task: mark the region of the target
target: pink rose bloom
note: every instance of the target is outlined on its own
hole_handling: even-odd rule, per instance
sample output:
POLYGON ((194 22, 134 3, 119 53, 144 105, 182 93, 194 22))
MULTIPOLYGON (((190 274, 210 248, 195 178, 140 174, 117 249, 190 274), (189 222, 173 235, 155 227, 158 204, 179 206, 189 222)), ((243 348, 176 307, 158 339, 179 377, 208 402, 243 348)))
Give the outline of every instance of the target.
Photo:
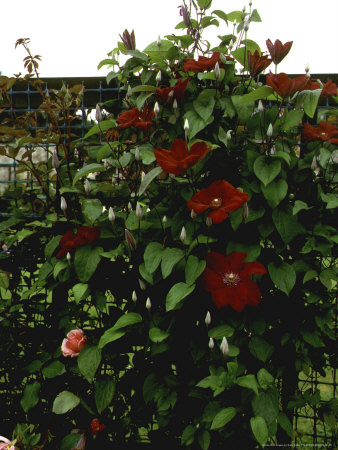
POLYGON ((15 450, 15 448, 13 444, 12 446, 12 442, 8 439, 2 436, 0 436, 0 450, 15 450))
POLYGON ((72 330, 67 334, 67 338, 64 339, 62 343, 61 349, 64 357, 69 356, 73 357, 78 356, 83 347, 87 344, 87 337, 83 334, 83 330, 79 329, 74 329, 76 330, 72 330))

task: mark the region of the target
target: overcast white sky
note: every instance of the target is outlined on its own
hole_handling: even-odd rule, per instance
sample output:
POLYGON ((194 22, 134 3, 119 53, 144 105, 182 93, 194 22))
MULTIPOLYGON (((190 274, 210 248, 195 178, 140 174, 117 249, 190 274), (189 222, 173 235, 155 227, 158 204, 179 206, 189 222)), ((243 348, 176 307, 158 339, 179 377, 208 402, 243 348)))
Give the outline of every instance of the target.
MULTIPOLYGON (((23 72, 22 60, 25 55, 23 48, 13 49, 17 38, 29 37, 31 41, 30 47, 33 54, 41 54, 40 77, 104 76, 108 73, 106 67, 97 72, 97 65, 115 46, 124 29, 135 30, 137 47, 142 50, 159 35, 163 36, 175 32, 174 27, 180 21, 179 12, 180 0, 16 0, 3 6, 0 33, 0 70, 3 75, 10 76, 14 73, 23 72)), ((290 73, 304 73, 305 64, 309 63, 311 73, 338 73, 338 0, 253 0, 253 8, 257 9, 262 19, 262 23, 253 23, 250 27, 248 38, 255 40, 266 52, 265 40, 269 38, 274 42, 277 38, 284 42, 293 40, 294 44, 288 56, 279 66, 279 70, 290 73)), ((210 11, 220 9, 227 13, 236 10, 241 10, 244 5, 248 8, 248 0, 214 0, 210 11)), ((223 21, 219 28, 209 27, 214 30, 210 41, 215 45, 219 42, 216 36, 230 33, 232 28, 227 29, 223 21)), ((176 34, 180 34, 180 30, 176 30, 176 34)))

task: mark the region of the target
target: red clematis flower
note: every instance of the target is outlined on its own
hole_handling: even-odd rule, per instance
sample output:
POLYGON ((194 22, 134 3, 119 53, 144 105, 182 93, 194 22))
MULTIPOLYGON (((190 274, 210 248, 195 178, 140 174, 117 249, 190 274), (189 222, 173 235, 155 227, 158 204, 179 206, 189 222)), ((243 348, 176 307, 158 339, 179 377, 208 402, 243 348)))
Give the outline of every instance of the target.
POLYGON ((92 243, 100 237, 100 227, 93 227, 83 226, 79 228, 77 235, 71 231, 67 231, 63 237, 61 238, 59 243, 61 250, 57 253, 56 258, 61 258, 69 252, 70 253, 74 251, 79 247, 83 245, 92 243))
POLYGON ((199 214, 209 209, 211 210, 208 215, 216 225, 228 217, 228 213, 236 210, 245 204, 249 199, 248 194, 240 191, 224 180, 220 180, 214 182, 208 187, 194 194, 188 203, 187 203, 189 210, 194 210, 195 213, 199 214))
POLYGON ((136 107, 130 110, 128 110, 120 114, 116 121, 119 125, 119 129, 125 129, 134 126, 145 131, 149 130, 154 123, 151 121, 155 114, 152 108, 148 104, 141 112, 136 107))
POLYGON ((305 75, 301 75, 292 79, 285 73, 281 73, 277 75, 269 74, 266 78, 267 85, 272 87, 278 95, 284 98, 292 96, 295 92, 303 90, 308 82, 309 78, 305 75))
POLYGON ((183 81, 182 80, 181 78, 177 81, 175 85, 171 87, 161 88, 157 88, 156 90, 157 98, 162 101, 167 102, 172 100, 175 98, 178 100, 182 100, 184 96, 184 93, 188 84, 190 80, 190 76, 183 81))
POLYGON ((265 55, 260 55, 257 49, 253 54, 248 50, 247 54, 248 56, 248 69, 251 76, 254 77, 263 71, 271 64, 272 60, 267 57, 269 56, 265 55))
POLYGON ((105 428, 105 426, 104 424, 100 424, 99 420, 96 418, 92 420, 90 424, 90 428, 89 430, 91 434, 95 435, 100 432, 105 428))
POLYGON ((261 299, 261 294, 257 285, 254 281, 250 280, 250 276, 254 274, 260 275, 266 273, 266 270, 262 264, 258 262, 244 262, 247 256, 246 252, 233 252, 226 256, 215 252, 211 252, 206 257, 207 266, 201 276, 200 279, 203 288, 210 293, 216 306, 219 308, 230 306, 238 312, 242 311, 246 305, 256 306, 261 299))
POLYGON ((290 41, 283 44, 278 38, 273 45, 270 39, 266 40, 266 44, 273 62, 277 65, 278 64, 282 61, 289 52, 294 41, 290 41))
POLYGON ((197 61, 193 59, 185 59, 185 62, 182 68, 183 71, 188 71, 197 73, 198 72, 202 72, 206 70, 212 70, 215 66, 216 62, 220 62, 218 63, 221 64, 220 57, 220 53, 218 52, 213 52, 212 56, 210 58, 203 56, 199 56, 198 61, 197 61))
POLYGON ((302 136, 305 141, 314 141, 319 140, 329 142, 334 144, 338 144, 338 128, 331 124, 321 121, 317 128, 309 124, 305 123, 303 129, 302 136))
POLYGON ((323 85, 323 88, 321 94, 322 97, 326 98, 330 96, 337 96, 338 94, 338 90, 337 86, 332 80, 328 80, 328 82, 323 85))
POLYGON ((189 152, 185 140, 181 139, 175 139, 170 150, 158 148, 153 150, 157 161, 164 171, 172 174, 179 175, 197 163, 210 151, 211 147, 204 142, 197 142, 192 145, 189 152))

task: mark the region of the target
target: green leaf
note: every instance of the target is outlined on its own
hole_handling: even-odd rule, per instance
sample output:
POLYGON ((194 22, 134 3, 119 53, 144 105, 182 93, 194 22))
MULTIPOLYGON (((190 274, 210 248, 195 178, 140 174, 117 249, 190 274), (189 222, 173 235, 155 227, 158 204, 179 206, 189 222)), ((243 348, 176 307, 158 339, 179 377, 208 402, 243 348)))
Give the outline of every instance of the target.
POLYGON ((256 379, 256 378, 253 374, 249 374, 244 376, 243 376, 236 379, 235 383, 240 386, 243 387, 245 387, 251 389, 255 392, 256 395, 258 395, 258 385, 256 379))
POLYGON ((9 285, 9 278, 8 273, 0 269, 0 287, 5 288, 3 289, 8 289, 9 285))
POLYGON ((255 396, 252 401, 252 408, 255 416, 260 416, 264 418, 267 424, 271 425, 270 424, 276 421, 276 419, 279 413, 279 405, 280 397, 278 392, 275 387, 271 387, 273 388, 268 388, 267 392, 260 392, 259 396, 255 396))
POLYGON ((121 329, 117 330, 112 327, 104 332, 104 333, 101 337, 98 345, 101 350, 107 344, 119 339, 125 335, 126 333, 127 332, 121 329))
POLYGON ((90 280, 90 279, 94 274, 101 259, 101 253, 103 252, 103 248, 98 246, 93 248, 89 245, 85 245, 76 249, 74 260, 75 271, 80 281, 84 283, 90 280))
POLYGON ((113 328, 116 330, 132 325, 142 322, 142 317, 140 314, 136 313, 127 313, 123 315, 122 315, 116 322, 113 328))
POLYGON ((242 20, 242 16, 243 12, 241 11, 233 11, 228 14, 227 15, 227 19, 232 22, 236 21, 238 25, 242 20))
POLYGON ((143 385, 142 391, 144 400, 146 404, 150 402, 155 396, 161 387, 161 386, 155 374, 154 373, 150 373, 146 378, 143 385))
POLYGON ((224 408, 217 413, 212 422, 211 425, 210 429, 213 430, 221 428, 224 426, 234 418, 236 414, 236 408, 232 407, 226 407, 228 408, 224 408))
POLYGON ((226 248, 227 254, 234 252, 243 252, 247 253, 247 258, 246 256, 245 262, 253 262, 257 260, 260 255, 261 251, 261 246, 259 245, 250 245, 243 243, 239 242, 229 241, 229 242, 226 248))
POLYGON ((268 264, 268 269, 270 277, 273 282, 280 290, 289 295, 296 282, 296 273, 293 267, 287 263, 283 261, 284 262, 272 262, 268 264))
POLYGON ((105 120, 95 125, 88 131, 84 137, 84 139, 86 139, 91 136, 97 134, 101 133, 101 131, 105 131, 109 129, 114 128, 118 125, 117 124, 115 121, 116 120, 108 119, 110 120, 105 120))
POLYGON ((295 127, 299 126, 303 118, 304 112, 301 110, 291 110, 283 114, 282 120, 282 129, 284 132, 288 132, 294 128, 295 127))
POLYGON ((168 277, 171 273, 173 269, 174 266, 184 257, 184 253, 181 249, 175 248, 167 248, 162 252, 161 267, 162 275, 164 279, 168 277))
POLYGON ((311 118, 313 118, 316 111, 320 95, 322 91, 322 89, 317 89, 313 90, 305 90, 298 93, 296 103, 296 107, 299 108, 303 107, 306 114, 311 118))
MULTIPOLYGON (((260 55, 261 51, 259 45, 255 42, 249 39, 245 40, 246 45, 245 47, 241 47, 231 52, 232 55, 243 67, 245 63, 245 68, 249 67, 248 66, 248 61, 247 52, 250 51, 252 55, 257 49, 260 55)), ((229 18, 229 14, 228 16, 228 20, 229 18)))
POLYGON ((107 169, 101 164, 96 163, 93 163, 86 165, 79 170, 74 177, 73 181, 73 185, 75 185, 77 181, 86 176, 90 174, 90 173, 99 172, 105 171, 107 169))
POLYGON ((166 311, 168 312, 181 307, 180 302, 190 294, 195 288, 195 283, 191 286, 187 285, 186 283, 180 282, 172 286, 166 297, 166 311))
POLYGON ((148 57, 145 53, 141 52, 138 50, 127 50, 126 49, 125 54, 133 56, 133 57, 142 61, 146 62, 148 61, 148 57))
POLYGON ((149 330, 149 337, 152 342, 156 343, 160 343, 169 337, 170 334, 167 332, 160 329, 156 327, 154 327, 149 330))
POLYGON ((185 270, 185 280, 187 284, 188 285, 189 285, 193 284, 196 280, 202 273, 204 270, 206 266, 206 261, 204 260, 199 260, 196 256, 192 255, 190 255, 186 263, 185 270))
POLYGON ((66 372, 64 364, 63 364, 59 361, 53 361, 52 363, 42 369, 42 373, 45 378, 53 378, 57 376, 61 375, 66 372))
POLYGON ((261 86, 247 94, 243 95, 240 100, 239 103, 240 104, 251 102, 261 99, 267 99, 267 97, 273 93, 273 88, 269 86, 261 86))
POLYGON ((60 235, 58 235, 54 237, 49 241, 47 243, 44 250, 45 256, 46 259, 49 260, 51 259, 52 255, 57 247, 59 246, 59 243, 62 236, 60 235))
POLYGON ((208 450, 210 445, 210 440, 211 440, 209 431, 207 430, 202 430, 202 431, 198 433, 198 442, 202 450, 208 450))
POLYGON ((117 321, 114 326, 104 332, 100 339, 98 348, 102 349, 107 344, 116 340, 124 336, 127 332, 122 329, 128 326, 138 323, 142 321, 142 316, 137 313, 128 313, 121 316, 117 321))
POLYGON ((72 288, 72 289, 74 296, 75 302, 77 303, 84 298, 89 295, 89 287, 87 283, 76 283, 72 288))
POLYGON ((187 425, 185 429, 183 431, 181 439, 181 444, 186 446, 190 446, 194 441, 194 437, 195 433, 197 430, 195 426, 191 425, 187 425))
POLYGON ((254 172, 257 177, 262 183, 266 186, 273 181, 280 172, 281 168, 281 163, 279 160, 275 160, 266 156, 262 155, 255 160, 253 167, 254 172))
POLYGON ((228 24, 228 21, 227 16, 225 12, 221 10, 215 10, 211 13, 217 15, 218 17, 222 19, 228 24))
POLYGON ((257 9, 253 9, 252 14, 251 12, 250 20, 256 22, 260 22, 262 21, 258 12, 257 9))
POLYGON ((319 275, 319 279, 324 286, 330 291, 336 283, 337 279, 337 275, 333 269, 331 268, 326 268, 328 269, 324 269, 319 275))
POLYGON ((96 199, 82 199, 81 204, 82 208, 82 212, 86 220, 92 225, 93 225, 95 221, 102 213, 102 205, 100 201, 101 200, 94 198, 96 199))
POLYGON ((194 110, 190 110, 185 113, 184 118, 184 119, 188 119, 189 124, 189 128, 188 135, 189 139, 192 139, 198 132, 202 130, 211 123, 213 122, 213 116, 210 116, 207 121, 204 121, 194 110))
POLYGON ((266 186, 265 187, 263 183, 261 187, 262 191, 262 192, 268 203, 271 208, 275 208, 285 197, 287 193, 288 187, 287 182, 283 179, 278 179, 280 180, 275 180, 270 183, 266 186))
POLYGON ((72 450, 77 448, 77 445, 80 440, 82 436, 81 434, 77 433, 72 433, 67 435, 62 439, 61 444, 61 450, 72 450))
POLYGON ((212 2, 212 0, 197 0, 198 6, 199 4, 200 9, 207 9, 211 6, 212 2))
POLYGON ((261 446, 265 445, 269 437, 269 434, 267 425, 263 417, 257 416, 256 417, 252 417, 250 420, 250 425, 254 436, 257 441, 261 446))
POLYGON ((147 92, 147 93, 151 92, 151 93, 156 91, 156 86, 150 85, 138 85, 131 89, 131 93, 140 92, 147 92))
POLYGON ((112 377, 100 380, 95 383, 95 401, 98 413, 100 414, 110 405, 115 394, 116 388, 116 383, 112 377))
POLYGON ((39 395, 38 395, 40 390, 41 384, 37 382, 33 382, 35 383, 27 384, 25 387, 22 398, 21 397, 20 403, 23 409, 26 413, 31 409, 38 403, 39 399, 39 395))
POLYGON ((290 438, 293 438, 294 436, 293 428, 291 423, 288 417, 283 413, 279 413, 277 419, 277 420, 279 424, 286 432, 290 438))
POLYGON ((272 213, 273 222, 277 230, 285 244, 287 244, 291 242, 293 238, 300 234, 302 234, 305 230, 302 225, 298 224, 297 216, 293 216, 290 208, 286 210, 282 210, 277 208, 275 208, 272 213))
POLYGON ((224 325, 226 324, 222 325, 219 325, 209 330, 208 335, 208 336, 212 338, 221 340, 223 337, 227 337, 227 338, 232 336, 234 332, 234 328, 229 325, 224 325))
POLYGON ((274 386, 274 378, 266 369, 262 368, 258 371, 257 375, 257 379, 260 386, 265 390, 269 388, 270 386, 274 386))
POLYGON ((312 208, 313 207, 309 207, 305 202, 298 200, 296 200, 293 207, 292 214, 295 215, 300 211, 306 209, 304 210, 308 210, 312 208))
POLYGON ((313 270, 308 270, 305 274, 303 280, 303 284, 307 283, 306 282, 311 280, 317 277, 318 275, 317 271, 313 270))
POLYGON ((90 384, 93 380, 96 372, 98 368, 101 361, 101 350, 96 346, 90 345, 86 345, 81 351, 79 355, 77 360, 79 369, 81 373, 87 380, 90 384))
POLYGON ((255 336, 250 340, 249 345, 249 349, 252 355, 258 359, 263 362, 267 361, 274 351, 274 347, 272 345, 262 338, 257 336, 255 336))
POLYGON ((150 92, 143 92, 137 97, 136 101, 136 105, 139 110, 141 110, 145 102, 149 97, 153 95, 153 92, 149 93, 150 92))
POLYGON ((201 91, 196 100, 193 101, 193 105, 196 113, 202 118, 204 122, 207 122, 210 117, 212 114, 215 103, 215 98, 216 90, 214 89, 205 89, 201 91))
POLYGON ((144 253, 144 257, 145 267, 148 273, 152 274, 156 270, 159 265, 161 261, 162 255, 164 251, 163 247, 160 243, 156 242, 150 242, 147 246, 144 253))
POLYGON ((145 191, 149 184, 162 172, 162 169, 159 165, 148 172, 144 177, 139 188, 138 195, 141 196, 145 191))
POLYGON ((61 393, 57 395, 53 403, 53 406, 52 411, 56 414, 64 414, 69 411, 76 407, 80 402, 80 398, 71 392, 67 391, 62 391, 61 393))

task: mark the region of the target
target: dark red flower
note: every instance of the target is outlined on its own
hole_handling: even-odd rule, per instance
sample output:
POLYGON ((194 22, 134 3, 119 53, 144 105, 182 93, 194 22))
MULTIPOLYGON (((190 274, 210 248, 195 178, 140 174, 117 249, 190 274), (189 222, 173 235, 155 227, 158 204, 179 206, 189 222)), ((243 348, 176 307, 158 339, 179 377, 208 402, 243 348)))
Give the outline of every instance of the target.
POLYGON ((281 73, 277 75, 270 74, 266 78, 267 85, 272 87, 278 95, 284 98, 292 96, 295 92, 303 90, 308 82, 309 78, 305 75, 301 75, 296 77, 292 79, 285 73, 281 73))
POLYGON ((214 69, 216 62, 220 62, 218 63, 221 64, 220 57, 220 53, 218 52, 214 52, 210 58, 203 56, 199 56, 198 61, 197 61, 193 59, 185 59, 185 62, 182 68, 183 71, 188 71, 198 73, 196 72, 201 72, 214 69))
POLYGON ((95 435, 100 432, 105 428, 105 426, 104 424, 100 424, 99 420, 96 418, 91 421, 89 430, 91 434, 95 435))
POLYGON ((189 152, 185 139, 175 139, 170 150, 158 148, 153 150, 157 161, 164 171, 172 174, 179 175, 200 161, 211 149, 205 142, 197 142, 192 145, 189 152))
POLYGON ((77 235, 71 231, 67 231, 63 237, 61 238, 59 243, 61 250, 57 253, 56 258, 61 258, 67 254, 68 252, 71 253, 79 247, 83 245, 92 243, 100 237, 100 227, 93 227, 83 226, 79 228, 77 235))
POLYGON ((248 58, 248 69, 251 76, 254 77, 263 71, 271 64, 272 60, 267 57, 269 56, 265 55, 260 55, 257 49, 253 54, 249 51, 247 52, 248 58))
POLYGON ((210 293, 216 306, 219 308, 230 306, 238 312, 242 311, 246 305, 256 306, 261 300, 261 294, 257 285, 254 281, 250 280, 250 276, 254 274, 260 275, 266 273, 266 270, 262 264, 258 262, 244 262, 247 256, 246 252, 233 252, 229 255, 225 256, 216 252, 210 252, 206 257, 207 266, 201 276, 200 279, 203 288, 210 293))
POLYGON ((136 107, 130 110, 128 110, 120 114, 116 121, 119 125, 119 129, 125 129, 134 126, 137 128, 148 131, 154 123, 151 121, 155 114, 152 108, 148 104, 141 112, 136 107))
POLYGON ((323 85, 323 88, 321 94, 322 97, 326 98, 330 96, 336 96, 338 95, 338 91, 337 86, 332 80, 329 80, 328 82, 323 85))
POLYGON ((266 44, 273 62, 277 65, 278 64, 282 61, 289 52, 294 41, 290 41, 283 44, 278 38, 273 45, 270 39, 266 40, 266 44))
POLYGON ((208 217, 210 217, 214 223, 218 224, 228 217, 228 213, 236 210, 242 206, 249 200, 248 194, 242 192, 231 185, 231 184, 224 180, 220 180, 214 182, 208 187, 199 191, 195 194, 193 196, 187 204, 189 209, 190 210, 194 210, 195 213, 199 214, 209 209, 208 217))
POLYGON ((190 76, 183 81, 182 82, 182 78, 178 79, 178 80, 175 85, 171 87, 161 88, 157 88, 156 90, 157 98, 165 102, 172 101, 175 97, 178 101, 183 99, 185 90, 190 80, 190 76))
POLYGON ((317 128, 309 124, 305 123, 303 129, 302 136, 305 141, 314 141, 319 140, 329 142, 334 144, 338 144, 338 128, 332 124, 327 123, 321 120, 317 128))

